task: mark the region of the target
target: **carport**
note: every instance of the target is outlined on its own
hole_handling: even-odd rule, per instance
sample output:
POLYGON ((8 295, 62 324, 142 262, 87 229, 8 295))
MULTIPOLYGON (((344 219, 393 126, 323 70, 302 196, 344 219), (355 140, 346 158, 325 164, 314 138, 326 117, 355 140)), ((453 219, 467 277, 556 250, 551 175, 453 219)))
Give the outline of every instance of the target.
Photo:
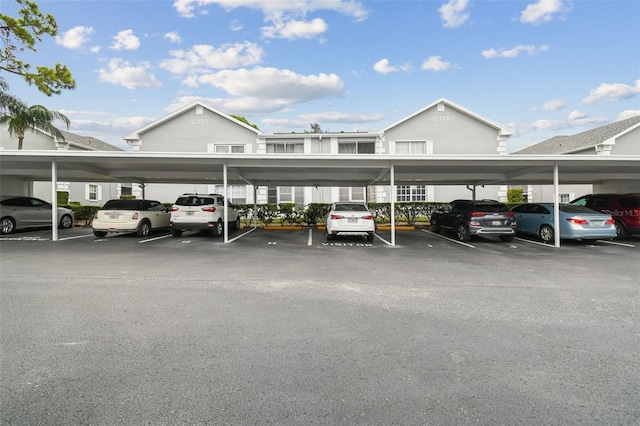
MULTIPOLYGON (((391 245, 395 245, 395 185, 527 185, 541 184, 554 186, 555 212, 555 228, 559 230, 558 189, 559 184, 592 184, 615 180, 628 182, 635 186, 640 186, 640 156, 518 155, 428 155, 419 157, 402 155, 347 155, 237 154, 76 151, 44 151, 4 150, 0 153, 0 177, 17 177, 34 181, 48 181, 52 182, 53 218, 55 223, 57 181, 72 182, 191 183, 228 185, 233 184, 247 184, 257 186, 354 186, 389 185, 391 195, 391 245)), ((58 241, 58 231, 55 225, 52 229, 52 240, 58 241)), ((560 234, 555 234, 555 246, 560 247, 560 234)), ((225 226, 224 242, 228 243, 228 234, 225 226)))

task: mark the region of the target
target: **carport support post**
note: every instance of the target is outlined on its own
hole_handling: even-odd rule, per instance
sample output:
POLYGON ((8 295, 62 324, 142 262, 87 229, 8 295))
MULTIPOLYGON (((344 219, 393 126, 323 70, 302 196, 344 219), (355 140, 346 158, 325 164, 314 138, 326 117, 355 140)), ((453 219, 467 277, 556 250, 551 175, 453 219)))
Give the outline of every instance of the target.
POLYGON ((258 209, 257 204, 257 188, 254 184, 253 189, 253 197, 254 201, 253 212, 253 226, 255 230, 257 227, 257 213, 258 209))
POLYGON ((395 202, 396 198, 395 183, 395 170, 393 162, 390 167, 390 188, 391 210, 390 214, 391 226, 391 245, 395 247, 395 239, 396 235, 395 230, 395 202))
POLYGON ((52 198, 52 209, 51 213, 52 217, 52 241, 58 241, 58 230, 57 207, 57 168, 56 159, 53 157, 51 165, 51 176, 52 198))
POLYGON ((226 160, 223 164, 223 185, 224 189, 223 193, 224 197, 223 218, 224 224, 223 222, 223 226, 224 244, 228 243, 228 214, 227 181, 227 165, 226 160))
POLYGON ((555 247, 560 247, 560 223, 559 200, 559 177, 558 166, 557 162, 554 162, 553 176, 554 182, 554 241, 555 247))

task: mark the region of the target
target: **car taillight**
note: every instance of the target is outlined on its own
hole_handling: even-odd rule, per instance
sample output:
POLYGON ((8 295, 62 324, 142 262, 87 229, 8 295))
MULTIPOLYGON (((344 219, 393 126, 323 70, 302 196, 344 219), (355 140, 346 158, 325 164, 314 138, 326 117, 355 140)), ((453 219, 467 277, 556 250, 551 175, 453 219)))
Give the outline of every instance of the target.
POLYGON ((170 210, 172 212, 178 211, 179 209, 178 207, 174 206, 172 206, 170 210))
POLYGON ((344 217, 340 215, 332 214, 331 217, 331 219, 341 219, 344 217))
POLYGON ((137 220, 138 218, 138 212, 134 212, 131 219, 133 220, 137 220))
POLYGON ((615 224, 615 222, 613 218, 610 218, 606 220, 606 224, 610 225, 615 224))
POLYGON ((372 220, 374 219, 373 215, 367 215, 363 217, 363 219, 368 220, 372 220))
POLYGON ((486 213, 480 212, 471 212, 470 215, 472 217, 481 217, 486 216, 486 213))
POLYGON ((203 207, 201 210, 205 212, 207 212, 212 213, 216 211, 216 208, 214 207, 203 207))
POLYGON ((505 213, 505 216, 508 217, 513 217, 514 215, 514 213, 510 211, 510 212, 505 213))
POLYGON ((588 223, 589 222, 585 219, 573 218, 567 218, 566 220, 571 223, 573 224, 582 225, 587 225, 588 223))

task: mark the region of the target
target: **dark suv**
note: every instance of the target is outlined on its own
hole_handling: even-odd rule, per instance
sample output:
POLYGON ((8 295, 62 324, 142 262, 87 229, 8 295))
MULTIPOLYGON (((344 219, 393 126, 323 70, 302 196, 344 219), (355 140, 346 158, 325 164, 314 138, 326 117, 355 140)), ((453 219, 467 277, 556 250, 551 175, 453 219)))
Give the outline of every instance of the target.
POLYGON ((502 203, 492 200, 454 200, 432 213, 430 220, 431 230, 438 233, 442 230, 454 232, 459 241, 468 242, 473 235, 490 236, 499 236, 501 241, 508 242, 514 240, 516 223, 512 212, 502 203))
POLYGON ((617 236, 616 238, 625 238, 629 234, 640 234, 640 194, 593 194, 580 197, 570 202, 572 204, 589 208, 612 216, 615 221, 617 236))

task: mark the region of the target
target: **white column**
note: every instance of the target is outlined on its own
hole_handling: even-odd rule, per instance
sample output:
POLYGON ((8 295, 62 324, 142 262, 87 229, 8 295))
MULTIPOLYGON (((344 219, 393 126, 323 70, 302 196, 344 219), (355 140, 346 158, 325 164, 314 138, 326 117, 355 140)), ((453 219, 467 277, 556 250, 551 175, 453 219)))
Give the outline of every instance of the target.
POLYGON ((559 202, 559 179, 558 166, 557 162, 554 162, 553 176, 554 182, 554 227, 555 247, 560 247, 560 225, 559 202))
POLYGON ((51 171, 52 179, 51 177, 52 199, 52 209, 51 213, 52 217, 52 241, 58 241, 58 229, 57 206, 57 166, 55 158, 51 162, 52 167, 51 171))
POLYGON ((396 235, 395 224, 395 204, 397 193, 396 195, 395 182, 395 170, 393 162, 390 167, 390 190, 391 210, 390 214, 391 218, 391 245, 395 247, 395 239, 396 235))

